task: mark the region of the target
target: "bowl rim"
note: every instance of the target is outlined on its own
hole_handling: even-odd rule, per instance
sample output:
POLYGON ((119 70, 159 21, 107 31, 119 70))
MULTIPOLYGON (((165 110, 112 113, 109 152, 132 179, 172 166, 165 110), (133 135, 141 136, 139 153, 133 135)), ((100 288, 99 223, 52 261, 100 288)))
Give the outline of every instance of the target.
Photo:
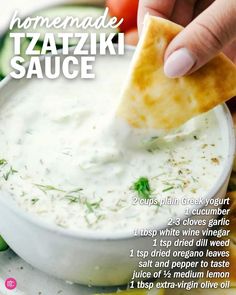
MULTIPOLYGON (((119 240, 139 238, 139 235, 135 236, 134 234, 134 230, 116 231, 109 230, 105 231, 93 230, 88 230, 82 229, 76 230, 61 228, 51 223, 45 221, 36 215, 26 212, 13 201, 8 201, 7 195, 6 197, 0 197, 0 205, 5 207, 12 212, 22 219, 26 222, 31 223, 31 225, 54 234, 64 236, 68 238, 82 240, 113 240, 119 240)), ((229 176, 231 171, 234 159, 236 142, 233 120, 229 110, 225 103, 214 108, 220 110, 224 116, 226 123, 228 127, 228 138, 229 148, 226 154, 226 158, 220 174, 217 180, 212 188, 202 197, 204 200, 213 198, 220 190, 223 187, 229 176)), ((0 91, 14 79, 9 75, 0 82, 0 91)), ((145 226, 145 230, 158 230, 170 227, 172 226, 159 226, 156 224, 148 227, 145 226)), ((182 214, 177 216, 181 221, 185 219, 193 216, 192 214, 188 215, 182 214)), ((134 51, 135 47, 131 46, 126 46, 127 51, 134 51)), ((202 208, 202 205, 196 205, 191 207, 191 208, 195 209, 202 208)), ((43 56, 39 59, 43 60, 45 58, 43 56)), ((143 229, 142 227, 139 227, 138 230, 143 229)), ((24 66, 27 67, 28 63, 24 66)))

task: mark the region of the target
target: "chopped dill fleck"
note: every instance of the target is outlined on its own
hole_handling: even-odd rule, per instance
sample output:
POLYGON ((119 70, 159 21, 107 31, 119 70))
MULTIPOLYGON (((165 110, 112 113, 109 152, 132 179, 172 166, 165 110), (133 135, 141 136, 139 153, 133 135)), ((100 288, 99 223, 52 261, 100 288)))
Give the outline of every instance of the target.
POLYGON ((196 178, 192 176, 191 177, 194 182, 198 182, 197 178, 196 178))
POLYGON ((159 138, 158 136, 155 136, 151 137, 151 140, 155 140, 159 138))
POLYGON ((37 203, 39 200, 38 198, 34 198, 30 200, 32 201, 31 202, 33 205, 37 203))
POLYGON ((98 215, 96 220, 96 224, 98 221, 101 221, 105 219, 105 215, 98 215))
POLYGON ((78 197, 71 195, 65 195, 65 199, 66 197, 67 201, 68 199, 70 204, 75 203, 79 203, 80 201, 80 197, 78 197))
POLYGON ((141 177, 133 184, 132 189, 137 192, 138 196, 142 199, 149 199, 151 198, 151 194, 152 192, 150 187, 149 180, 145 177, 141 177))
POLYGON ((53 191, 64 192, 65 194, 65 191, 63 190, 50 185, 44 185, 38 184, 34 184, 35 186, 43 192, 46 193, 48 191, 53 191))
POLYGON ((193 137, 195 140, 198 140, 198 138, 195 134, 193 137))
POLYGON ((12 166, 11 166, 8 172, 4 174, 3 173, 3 177, 5 180, 6 182, 9 178, 9 176, 14 174, 18 172, 18 171, 12 168, 12 166))
POLYGON ((148 149, 146 150, 150 153, 151 153, 155 152, 151 149, 148 149))
POLYGON ((68 192, 70 193, 75 193, 83 191, 83 189, 81 188, 77 188, 79 189, 75 189, 71 191, 68 192))
POLYGON ((170 186, 168 187, 163 190, 162 191, 162 192, 166 192, 171 190, 174 189, 174 186, 170 186))
POLYGON ((156 151, 157 150, 159 150, 159 145, 158 147, 157 142, 158 136, 153 136, 155 137, 151 137, 150 140, 148 140, 145 144, 147 148, 147 151, 150 153, 152 153, 156 151))
POLYGON ((7 164, 7 160, 3 159, 0 159, 0 166, 5 166, 7 164))
POLYGON ((97 202, 94 202, 92 203, 87 200, 86 199, 84 203, 87 208, 89 213, 93 213, 96 208, 97 210, 100 206, 101 200, 97 202))
POLYGON ((87 216, 85 214, 84 218, 88 226, 91 227, 92 225, 89 220, 87 216))

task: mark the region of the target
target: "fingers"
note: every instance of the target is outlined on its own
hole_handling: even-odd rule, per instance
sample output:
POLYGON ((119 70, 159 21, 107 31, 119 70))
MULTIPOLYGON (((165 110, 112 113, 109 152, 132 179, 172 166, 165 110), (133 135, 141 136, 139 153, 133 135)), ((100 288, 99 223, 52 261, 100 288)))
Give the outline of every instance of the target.
POLYGON ((158 16, 166 18, 170 18, 171 15, 173 11, 176 0, 164 0, 166 1, 160 0, 141 0, 139 1, 138 20, 138 28, 140 33, 141 31, 143 26, 144 16, 148 13, 155 16, 158 16))
POLYGON ((227 55, 236 65, 236 38, 235 40, 225 47, 223 51, 225 55, 227 55))
POLYGON ((217 0, 203 12, 179 34, 174 39, 169 45, 165 54, 165 63, 164 70, 167 76, 172 77, 179 77, 196 70, 206 63, 212 58, 236 37, 236 0, 217 0))
POLYGON ((171 19, 172 21, 185 27, 187 25, 192 21, 193 17, 195 4, 197 1, 198 0, 177 0, 175 4, 174 10, 172 14, 171 19))

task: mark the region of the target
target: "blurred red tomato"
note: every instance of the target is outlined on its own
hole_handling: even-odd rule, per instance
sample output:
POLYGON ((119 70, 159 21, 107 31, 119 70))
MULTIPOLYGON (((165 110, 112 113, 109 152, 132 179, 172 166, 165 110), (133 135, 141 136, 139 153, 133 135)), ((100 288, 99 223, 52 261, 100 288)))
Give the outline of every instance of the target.
POLYGON ((138 32, 137 28, 134 28, 130 30, 125 33, 125 44, 130 45, 136 46, 138 42, 139 38, 138 32))
POLYGON ((138 0, 106 0, 106 5, 109 9, 110 15, 113 16, 117 17, 119 21, 122 17, 124 20, 120 27, 121 31, 125 32, 128 30, 133 28, 137 26, 137 22, 138 0))

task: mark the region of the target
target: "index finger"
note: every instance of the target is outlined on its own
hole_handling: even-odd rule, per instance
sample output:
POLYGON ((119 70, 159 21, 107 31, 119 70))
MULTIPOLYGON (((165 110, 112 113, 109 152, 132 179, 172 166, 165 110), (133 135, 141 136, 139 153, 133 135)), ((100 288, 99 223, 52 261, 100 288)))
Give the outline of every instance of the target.
POLYGON ((160 0, 141 0, 139 1, 138 18, 138 24, 139 32, 141 32, 143 26, 144 16, 148 13, 151 15, 162 17, 168 19, 171 17, 176 1, 177 0, 164 0, 166 1, 160 0))

